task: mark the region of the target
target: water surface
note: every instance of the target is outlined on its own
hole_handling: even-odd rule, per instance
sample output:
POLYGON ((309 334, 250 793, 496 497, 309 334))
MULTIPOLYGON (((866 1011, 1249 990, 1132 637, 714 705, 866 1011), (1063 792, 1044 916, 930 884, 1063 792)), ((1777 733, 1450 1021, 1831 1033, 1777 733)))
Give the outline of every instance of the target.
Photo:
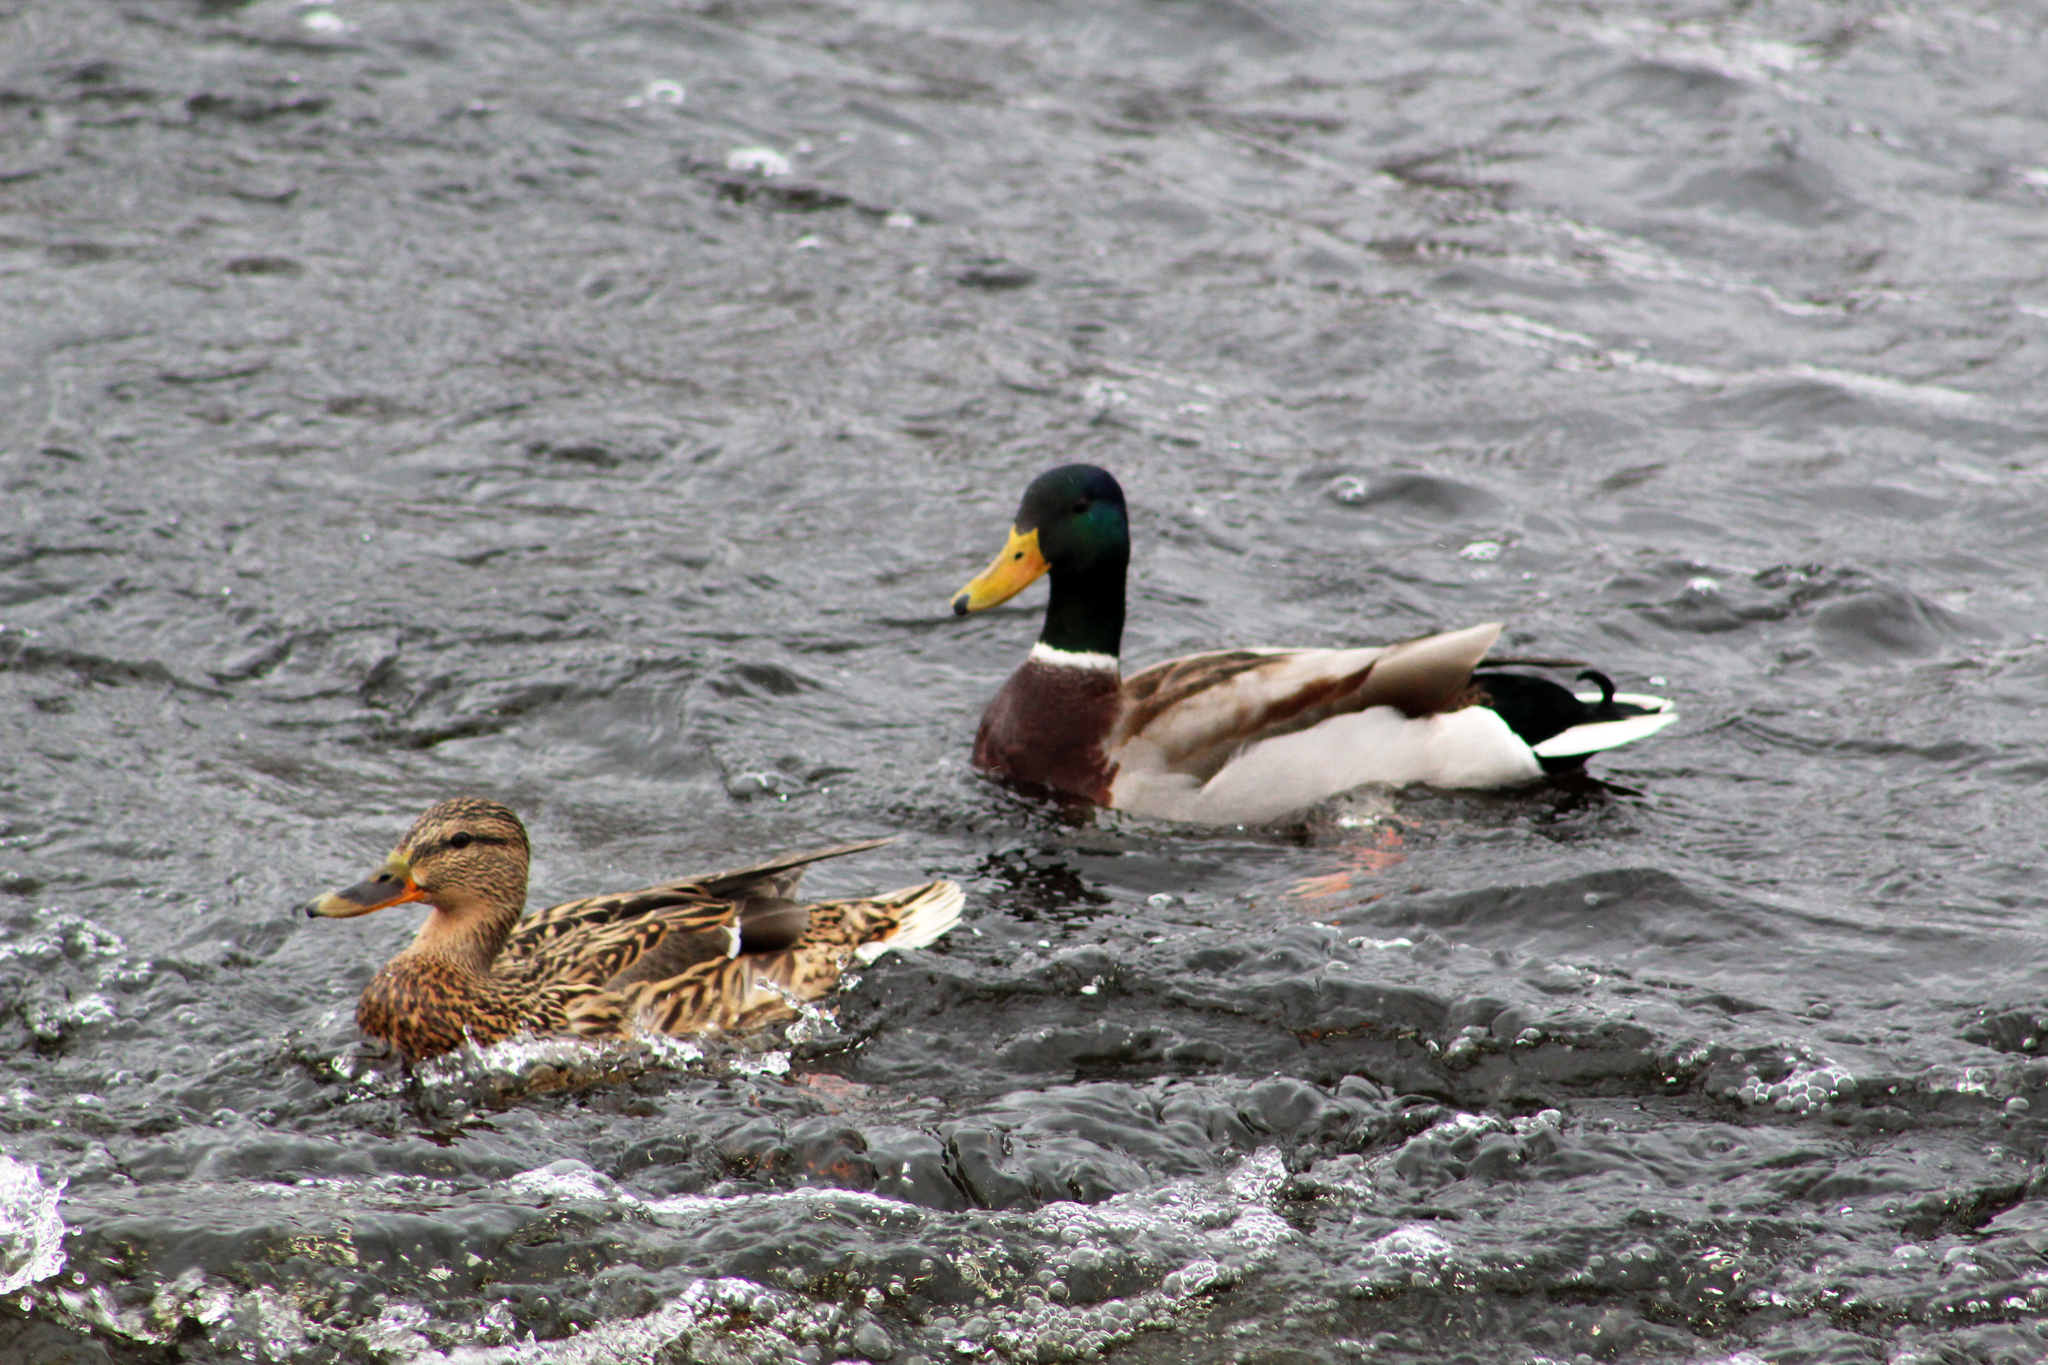
POLYGON ((769 3, 0 0, 0 1321, 0 1355, 29 1362, 1246 1361, 2030 1362, 2048 1356, 2042 849, 2048 190, 2048 26, 2024 4, 769 3), (975 779, 964 761, 977 711, 1030 642, 1038 599, 955 622, 949 596, 994 551, 1029 476, 1072 458, 1113 467, 1135 508, 1130 660, 1231 643, 1346 644, 1505 619, 1513 651, 1581 657, 1684 708, 1683 723, 1577 777, 1509 793, 1366 792, 1255 831, 1063 819, 975 779), (510 1048, 405 1077, 360 1049, 352 1000, 412 918, 309 924, 290 907, 364 872, 430 800, 471 790, 507 800, 530 822, 538 903, 874 833, 900 842, 811 874, 821 894, 958 876, 969 922, 937 949, 880 965, 794 1036, 647 1049, 510 1048))

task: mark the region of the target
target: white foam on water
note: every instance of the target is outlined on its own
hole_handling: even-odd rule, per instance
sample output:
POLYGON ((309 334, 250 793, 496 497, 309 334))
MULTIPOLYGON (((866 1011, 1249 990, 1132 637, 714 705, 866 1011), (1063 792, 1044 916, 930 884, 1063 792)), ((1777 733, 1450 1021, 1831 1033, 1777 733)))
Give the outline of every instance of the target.
MULTIPOLYGON (((648 1365, 713 1346, 750 1358, 790 1358, 805 1345, 830 1343, 837 1355, 916 1352, 1023 1358, 1093 1358, 1142 1333, 1173 1328, 1187 1311, 1200 1312, 1208 1296, 1236 1284, 1299 1234, 1273 1209, 1288 1174, 1279 1149, 1269 1146, 1215 1175, 1182 1178, 1096 1204, 1056 1203, 1022 1216, 1039 1247, 1038 1269, 1027 1280, 999 1258, 964 1257, 962 1268, 987 1294, 963 1319, 915 1325, 740 1278, 694 1280, 675 1297, 639 1318, 599 1322, 565 1340, 513 1340, 518 1326, 509 1307, 494 1304, 476 1323, 442 1322, 430 1307, 398 1300, 347 1333, 353 1346, 398 1365, 648 1365), (1070 1307, 1066 1280, 1106 1272, 1126 1281, 1133 1270, 1158 1287, 1070 1307)), ((111 1303, 68 1294, 69 1316, 134 1340, 169 1342, 186 1319, 201 1323, 212 1338, 264 1360, 302 1359, 320 1337, 296 1306, 272 1288, 238 1292, 194 1269, 161 1289, 147 1311, 120 1313, 111 1303)), ((829 1207, 927 1226, 953 1224, 961 1218, 863 1191, 823 1188, 646 1200, 579 1160, 565 1159, 510 1176, 502 1187, 523 1198, 604 1202, 675 1227, 773 1205, 829 1207)), ((1371 1244, 1360 1291, 1391 1292, 1453 1274, 1460 1258, 1446 1238, 1425 1224, 1405 1225, 1371 1244)), ((1498 1120, 1458 1114, 1432 1131, 1511 1126, 1498 1120)))
POLYGON ((67 1181, 59 1176, 54 1186, 44 1184, 39 1168, 0 1154, 0 1294, 10 1293, 58 1274, 66 1263, 62 1245, 65 1228, 59 1213, 59 1200, 67 1181))
POLYGON ((706 1056, 704 1048, 697 1042, 660 1033, 652 1033, 641 1036, 638 1043, 661 1065, 678 1069, 687 1069, 703 1062, 706 1056))
POLYGON ((38 929, 0 946, 0 964, 15 960, 52 967, 67 956, 90 961, 122 959, 126 944, 120 936, 83 918, 52 907, 44 907, 36 912, 38 929))
POLYGON ((615 1181, 576 1158, 566 1158, 510 1177, 504 1182, 507 1188, 523 1196, 554 1200, 598 1202, 645 1210, 646 1206, 642 1200, 622 1189, 615 1181))
POLYGON ((1945 411, 1992 411, 2004 405, 1983 395, 1934 384, 1917 383, 1837 368, 1800 363, 1747 370, 1727 370, 1657 361, 1635 352, 1607 347, 1591 336, 1551 326, 1536 320, 1505 312, 1480 312, 1438 303, 1427 307, 1428 315, 1443 325, 1539 349, 1567 348, 1585 354, 1571 357, 1576 365, 1620 369, 1656 376, 1692 387, 1727 389, 1798 380, 1828 384, 1863 397, 1945 411))
MULTIPOLYGON (((783 1027, 784 1040, 792 1046, 838 1037, 837 1014, 821 1002, 805 999, 767 975, 756 977, 755 988, 778 995, 798 1017, 783 1027)), ((849 983, 849 976, 842 973, 841 986, 849 983)), ((858 976, 853 976, 850 981, 857 982, 858 976)))
POLYGON ((271 1287, 260 1286, 237 1300, 237 1326, 243 1341, 256 1347, 252 1353, 258 1360, 285 1361, 300 1357, 313 1340, 315 1332, 297 1305, 271 1287))
POLYGON ((1434 1226, 1423 1223, 1405 1224, 1367 1244, 1361 1256, 1359 1289, 1382 1292, 1439 1286, 1451 1272, 1457 1256, 1455 1248, 1434 1226))
POLYGON ((1804 1115, 1816 1111, 1827 1112, 1836 1101, 1855 1094, 1856 1080, 1846 1068, 1824 1058, 1796 1061, 1788 1074, 1774 1082, 1763 1081, 1753 1070, 1739 1084, 1727 1087, 1722 1092, 1725 1098, 1738 1100, 1747 1106, 1769 1108, 1778 1112, 1804 1115))
POLYGON ((213 1279, 197 1267, 190 1267, 169 1283, 159 1288, 152 1300, 150 1315, 161 1334, 168 1335, 187 1317, 208 1329, 231 1320, 234 1312, 234 1291, 228 1286, 213 1279))
POLYGON ((736 172, 757 174, 764 177, 775 177, 790 174, 792 164, 785 155, 770 148, 762 147, 745 147, 732 150, 725 159, 726 169, 736 172))
POLYGON ((628 1040, 590 1040, 566 1036, 539 1037, 524 1035, 489 1045, 469 1044, 422 1064, 416 1071, 423 1090, 459 1096, 468 1091, 508 1095, 578 1086, 633 1076, 656 1068, 686 1069, 703 1061, 706 1054, 699 1043, 653 1035, 628 1040))
POLYGON ((789 1052, 777 1050, 758 1054, 742 1054, 733 1058, 730 1063, 733 1073, 744 1075, 787 1076, 792 1066, 789 1052))
POLYGON ((866 1191, 829 1187, 817 1187, 783 1191, 754 1192, 734 1195, 681 1195, 643 1202, 631 1195, 625 1196, 642 1205, 657 1221, 672 1222, 697 1221, 717 1214, 750 1206, 759 1207, 787 1203, 799 1203, 860 1208, 923 1220, 929 1212, 923 1207, 866 1191))
POLYGON ((1234 1197, 1245 1202, 1266 1201, 1275 1195, 1286 1176, 1285 1164, 1278 1147, 1262 1147, 1243 1160, 1230 1174, 1227 1180, 1227 1188, 1234 1197))
POLYGON ((354 1336, 374 1354, 416 1360, 427 1356, 433 1345, 423 1330, 432 1319, 425 1307, 403 1302, 386 1305, 376 1320, 358 1329, 354 1336))
POLYGON ((647 1365, 673 1357, 673 1348, 709 1317, 719 1319, 720 1343, 740 1359, 747 1359, 749 1349, 787 1356, 798 1340, 777 1325, 799 1311, 789 1296, 744 1279, 693 1280, 677 1297, 643 1317, 599 1323, 573 1337, 562 1340, 491 1345, 459 1345, 444 1351, 422 1351, 407 1357, 408 1365, 444 1362, 448 1365, 647 1365), (731 1316, 743 1312, 758 1325, 731 1331, 731 1316))
POLYGON ((1267 1208, 1246 1209, 1225 1230, 1228 1237, 1252 1257, 1263 1259, 1271 1255, 1281 1243, 1294 1239, 1296 1235, 1291 1225, 1267 1208))

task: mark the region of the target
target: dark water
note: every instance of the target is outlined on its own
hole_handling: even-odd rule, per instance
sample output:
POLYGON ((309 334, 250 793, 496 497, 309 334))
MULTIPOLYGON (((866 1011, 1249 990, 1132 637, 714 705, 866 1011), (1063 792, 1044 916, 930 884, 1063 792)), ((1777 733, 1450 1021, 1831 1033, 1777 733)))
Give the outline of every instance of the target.
POLYGON ((25 1362, 1262 1361, 2024 1362, 2048 1357, 2042 778, 2047 772, 2048 19, 2028 3, 787 3, 0 0, 0 1302, 0 1360, 25 1362), (1684 708, 1682 724, 1577 778, 1509 794, 1363 793, 1272 830, 1066 823, 969 775, 973 718, 1035 631, 1034 602, 956 623, 947 596, 994 550, 1029 475, 1074 457, 1112 466, 1137 508, 1131 660, 1225 643, 1343 644, 1506 618, 1517 651, 1581 655, 1684 708), (313 925, 289 907, 366 869, 429 800, 467 790, 512 802, 534 829, 539 902, 875 832, 900 843, 812 874, 820 893, 958 876, 970 921, 938 950, 882 964, 795 1037, 621 1051, 510 1047, 403 1078, 360 1055, 349 1010, 410 916, 313 925))

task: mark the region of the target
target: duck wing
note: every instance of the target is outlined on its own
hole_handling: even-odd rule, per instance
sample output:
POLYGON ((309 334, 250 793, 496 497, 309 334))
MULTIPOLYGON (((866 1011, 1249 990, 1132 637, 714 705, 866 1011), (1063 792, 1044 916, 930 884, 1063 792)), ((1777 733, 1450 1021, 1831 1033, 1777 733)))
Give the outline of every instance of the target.
POLYGON ((804 869, 818 862, 884 846, 895 842, 896 836, 882 836, 782 856, 759 864, 691 879, 709 895, 724 898, 763 896, 789 897, 794 891, 804 869))
POLYGON ((1382 647, 1347 649, 1245 649, 1197 654, 1155 665, 1128 677, 1123 684, 1123 709, 1108 748, 1123 770, 1136 765, 1205 782, 1251 745, 1312 728, 1333 717, 1384 705, 1415 719, 1470 705, 1471 674, 1503 629, 1493 623, 1382 647))
POLYGON ((662 956, 648 970, 667 965, 679 971, 690 964, 750 950, 749 936, 761 940, 761 947, 781 947, 803 932, 801 923, 794 926, 789 893, 795 889, 803 869, 816 862, 877 847, 892 841, 883 837, 786 855, 742 868, 683 878, 637 891, 600 895, 564 903, 528 916, 514 928, 494 965, 494 974, 529 983, 602 984, 632 969, 642 958, 659 950, 662 956))
POLYGON ((607 984, 625 1000, 624 1014, 638 1029, 681 1034, 714 1029, 743 1030, 795 1016, 795 1003, 820 998, 834 987, 849 964, 870 962, 887 952, 929 945, 957 924, 965 895, 956 883, 941 880, 874 896, 818 903, 807 907, 804 928, 787 947, 698 960, 669 976, 657 976, 651 969, 669 950, 666 944, 639 963, 607 984))

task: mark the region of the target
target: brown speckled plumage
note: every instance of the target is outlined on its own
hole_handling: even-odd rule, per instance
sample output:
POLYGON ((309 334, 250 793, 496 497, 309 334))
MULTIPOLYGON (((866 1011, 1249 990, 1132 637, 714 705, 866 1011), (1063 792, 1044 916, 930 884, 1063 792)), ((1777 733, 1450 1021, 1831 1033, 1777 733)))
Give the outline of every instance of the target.
POLYGON ((956 921, 962 894, 955 884, 943 880, 871 897, 800 906, 787 899, 807 864, 874 847, 885 840, 859 842, 783 857, 760 865, 565 903, 522 919, 530 846, 518 816, 495 802, 460 797, 434 806, 415 823, 376 878, 309 904, 313 915, 354 915, 412 899, 433 907, 413 943, 384 966, 362 994, 356 1014, 360 1028, 414 1060, 524 1034, 597 1038, 751 1028, 794 1015, 790 1001, 815 999, 834 987, 849 958, 928 943, 956 921))

